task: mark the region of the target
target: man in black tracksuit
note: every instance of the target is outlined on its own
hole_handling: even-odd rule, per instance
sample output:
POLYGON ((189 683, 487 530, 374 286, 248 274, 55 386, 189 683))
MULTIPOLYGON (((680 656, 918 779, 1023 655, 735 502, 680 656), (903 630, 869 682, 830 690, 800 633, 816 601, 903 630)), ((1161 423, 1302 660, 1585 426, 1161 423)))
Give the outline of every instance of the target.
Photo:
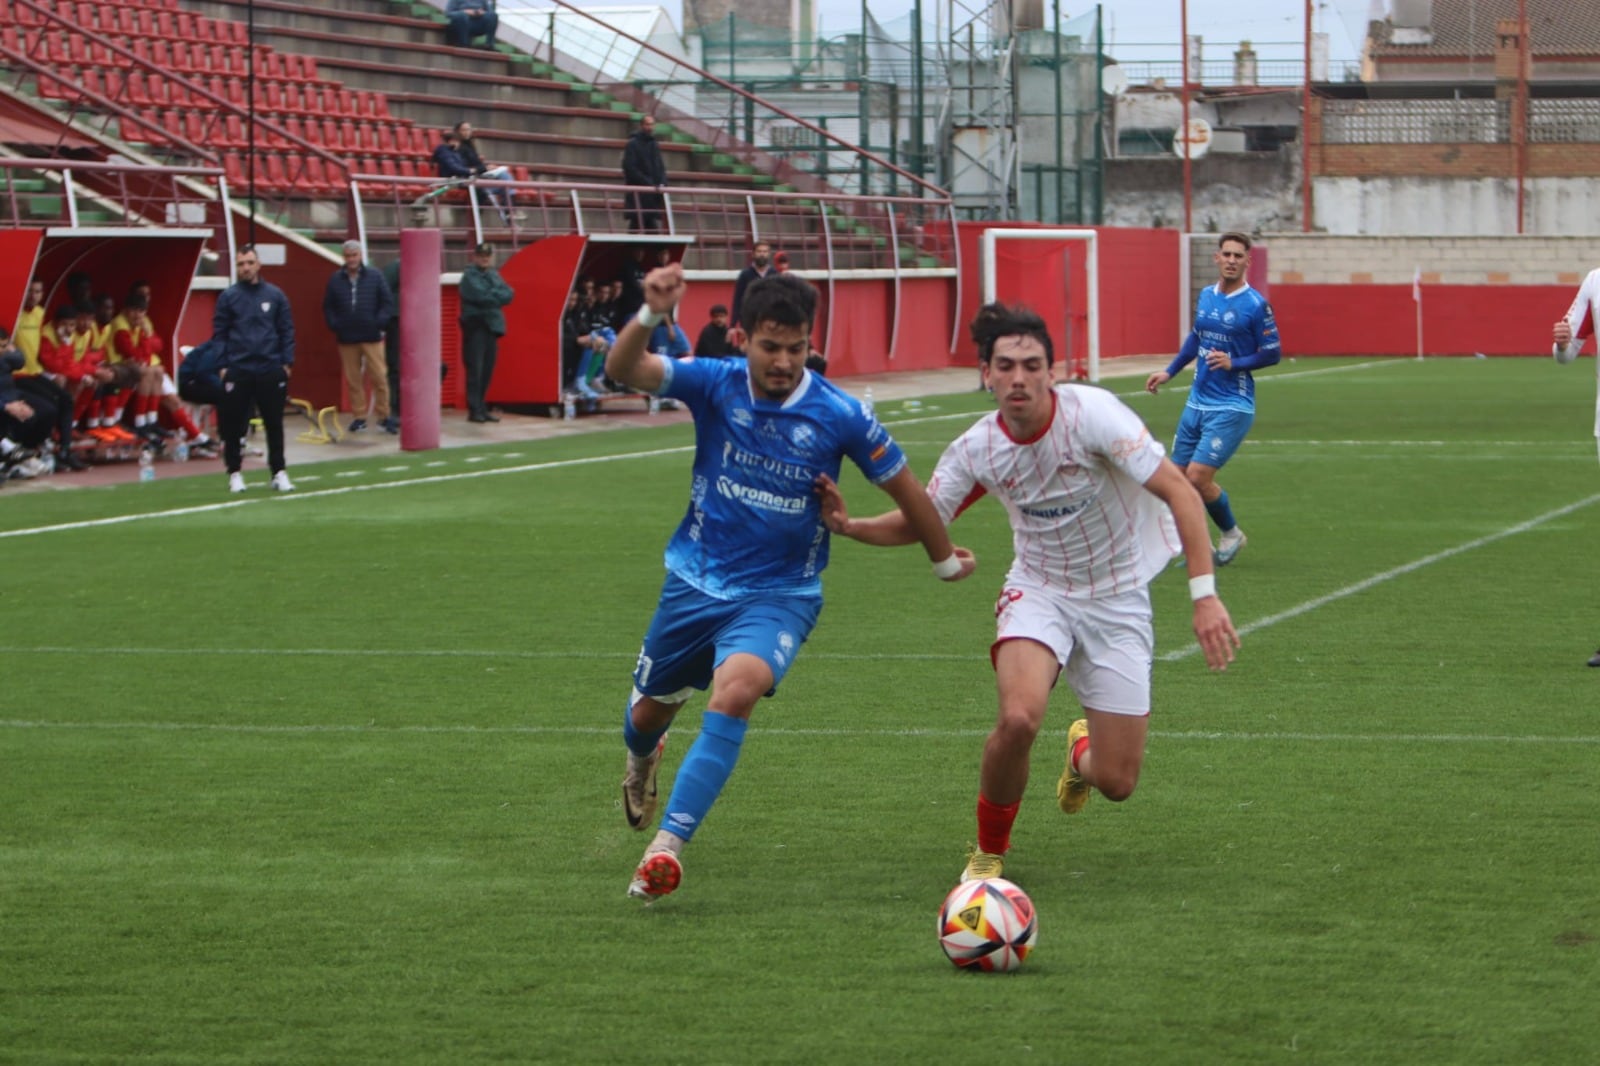
POLYGON ((242 443, 254 408, 259 413, 266 436, 273 488, 283 493, 293 489, 285 467, 283 419, 294 358, 294 328, 289 302, 281 289, 260 279, 260 261, 253 244, 240 248, 236 260, 237 282, 221 293, 214 311, 213 338, 221 347, 219 370, 224 397, 219 409, 230 493, 246 490, 242 474, 242 443))

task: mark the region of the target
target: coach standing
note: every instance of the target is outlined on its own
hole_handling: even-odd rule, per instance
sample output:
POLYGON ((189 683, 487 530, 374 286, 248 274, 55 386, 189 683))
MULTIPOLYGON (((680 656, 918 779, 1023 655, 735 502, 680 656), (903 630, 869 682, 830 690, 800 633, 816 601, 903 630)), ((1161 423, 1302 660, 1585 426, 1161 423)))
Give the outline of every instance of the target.
POLYGON ((344 265, 331 276, 325 290, 323 310, 326 323, 335 336, 343 367, 352 415, 348 430, 355 433, 366 428, 368 406, 367 385, 370 381, 373 416, 385 432, 398 434, 399 422, 391 413, 391 396, 384 350, 384 330, 397 311, 396 301, 383 274, 364 264, 361 242, 347 239, 342 246, 344 265))
POLYGON ((230 493, 240 493, 247 488, 241 473, 243 442, 253 409, 259 413, 266 436, 273 488, 283 493, 293 490, 285 465, 283 420, 294 357, 294 327, 288 299, 281 289, 260 279, 260 261, 254 245, 244 245, 236 255, 236 282, 219 295, 214 314, 213 338, 221 347, 219 374, 224 398, 219 407, 230 493))
POLYGON ((498 342, 506 332, 506 320, 502 309, 513 300, 514 292, 494 267, 495 247, 486 241, 476 246, 472 254, 472 262, 462 274, 459 286, 460 320, 469 423, 499 422, 499 418, 489 412, 486 397, 495 368, 498 342))

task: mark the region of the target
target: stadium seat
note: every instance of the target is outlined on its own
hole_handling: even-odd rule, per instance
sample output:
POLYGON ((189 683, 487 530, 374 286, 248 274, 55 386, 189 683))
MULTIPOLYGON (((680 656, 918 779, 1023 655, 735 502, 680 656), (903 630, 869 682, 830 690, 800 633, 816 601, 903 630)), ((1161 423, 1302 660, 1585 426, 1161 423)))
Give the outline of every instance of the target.
POLYGON ((290 187, 283 156, 276 153, 258 153, 257 180, 270 187, 284 191, 290 187))

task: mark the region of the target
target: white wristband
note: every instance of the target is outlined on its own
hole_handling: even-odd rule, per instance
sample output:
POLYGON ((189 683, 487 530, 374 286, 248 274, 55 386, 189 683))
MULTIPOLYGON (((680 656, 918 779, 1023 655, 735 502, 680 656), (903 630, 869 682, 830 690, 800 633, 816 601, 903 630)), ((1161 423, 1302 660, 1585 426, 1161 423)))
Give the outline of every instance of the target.
POLYGON ((961 561, 957 555, 953 554, 943 561, 932 564, 932 569, 936 577, 942 580, 947 580, 954 577, 960 573, 962 568, 961 561))
POLYGON ((648 305, 641 305, 636 317, 638 323, 646 329, 652 329, 665 319, 665 315, 651 311, 648 305))
POLYGON ((1204 598, 1216 596, 1215 574, 1206 574, 1189 579, 1189 587, 1192 601, 1197 601, 1204 598))

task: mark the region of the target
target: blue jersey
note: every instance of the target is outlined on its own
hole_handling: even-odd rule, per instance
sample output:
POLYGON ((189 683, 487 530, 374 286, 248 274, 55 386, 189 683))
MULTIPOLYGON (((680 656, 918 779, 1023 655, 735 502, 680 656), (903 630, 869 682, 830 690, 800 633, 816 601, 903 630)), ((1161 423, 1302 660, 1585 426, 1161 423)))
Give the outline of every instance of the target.
POLYGON ((1220 349, 1230 354, 1233 368, 1212 370, 1202 357, 1197 362, 1195 379, 1186 406, 1202 410, 1226 410, 1255 412, 1253 370, 1277 364, 1281 356, 1280 338, 1271 307, 1263 296, 1247 284, 1229 294, 1221 294, 1215 285, 1203 289, 1197 308, 1194 325, 1180 352, 1166 370, 1172 377, 1206 351, 1220 349))
POLYGON ((847 455, 874 485, 893 477, 907 464, 902 451, 868 409, 821 376, 806 372, 793 393, 781 403, 754 398, 750 387, 747 362, 743 357, 705 360, 662 360, 664 379, 658 394, 685 402, 696 423, 696 445, 689 508, 665 550, 666 567, 701 592, 720 599, 735 599, 757 594, 821 595, 820 575, 828 561, 829 539, 814 490, 815 477, 823 472, 836 479, 847 455))

